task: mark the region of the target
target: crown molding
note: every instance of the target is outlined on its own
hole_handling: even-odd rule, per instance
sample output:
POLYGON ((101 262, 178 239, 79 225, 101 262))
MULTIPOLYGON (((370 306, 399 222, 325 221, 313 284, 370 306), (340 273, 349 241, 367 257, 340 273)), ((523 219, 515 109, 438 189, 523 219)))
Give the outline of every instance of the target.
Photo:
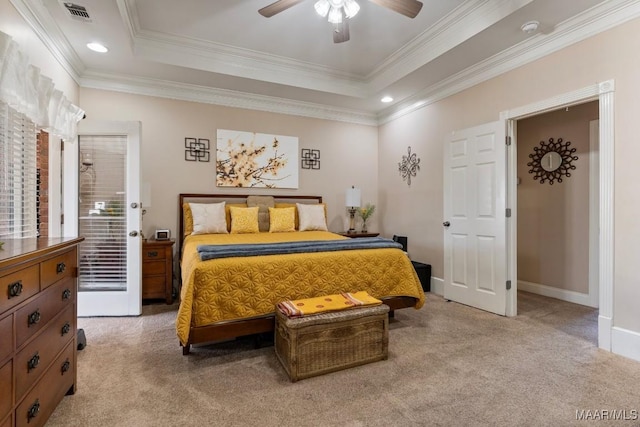
POLYGON ((239 108, 343 122, 373 126, 378 126, 377 116, 373 113, 293 100, 269 96, 252 94, 236 91, 175 82, 171 81, 118 74, 106 73, 95 70, 88 70, 83 76, 80 83, 81 87, 114 91, 132 94, 151 96, 239 108))
POLYGON ((34 0, 10 0, 11 3, 31 28, 57 61, 77 84, 79 84, 80 78, 85 69, 85 66, 48 11, 40 1, 34 0))
POLYGON ((612 0, 600 4, 558 25, 552 33, 548 35, 538 34, 494 56, 451 76, 435 85, 426 88, 399 104, 382 112, 378 116, 379 124, 383 124, 398 118, 460 92, 502 74, 617 26, 640 16, 640 3, 636 0, 612 0))
POLYGON ((465 2, 434 25, 387 58, 366 77, 371 92, 379 91, 414 71, 472 37, 510 14, 532 2, 534 0, 501 0, 489 2, 485 0, 476 0, 465 2))
POLYGON ((162 63, 208 71, 319 91, 363 98, 369 95, 368 86, 361 76, 332 68, 285 57, 219 43, 143 29, 140 27, 137 13, 136 0, 118 0, 117 4, 122 18, 131 36, 135 52, 138 57, 162 63))

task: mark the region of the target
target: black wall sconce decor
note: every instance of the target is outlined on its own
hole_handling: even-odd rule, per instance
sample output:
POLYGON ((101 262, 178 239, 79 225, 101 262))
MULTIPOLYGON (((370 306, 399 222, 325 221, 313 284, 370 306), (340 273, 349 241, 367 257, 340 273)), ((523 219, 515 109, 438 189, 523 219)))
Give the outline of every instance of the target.
POLYGON ((534 152, 528 156, 532 160, 526 164, 531 168, 528 172, 534 174, 533 179, 540 180, 540 185, 548 181, 551 186, 556 180, 559 184, 563 181, 563 177, 571 177, 570 171, 576 169, 576 166, 572 164, 573 161, 578 160, 578 156, 575 156, 576 148, 570 148, 571 142, 558 138, 556 142, 553 138, 549 138, 548 142, 544 141, 540 141, 540 147, 534 147, 534 152))
POLYGON ((301 149, 301 165, 302 169, 311 169, 320 170, 320 150, 312 149, 301 149))
POLYGON ((408 154, 402 156, 402 161, 398 163, 398 169, 403 180, 406 180, 409 187, 411 184, 411 177, 415 177, 420 168, 419 164, 420 160, 416 155, 416 154, 411 152, 411 148, 412 147, 408 146, 408 154))
POLYGON ((210 143, 209 139, 191 138, 185 138, 185 160, 189 161, 210 162, 210 143))

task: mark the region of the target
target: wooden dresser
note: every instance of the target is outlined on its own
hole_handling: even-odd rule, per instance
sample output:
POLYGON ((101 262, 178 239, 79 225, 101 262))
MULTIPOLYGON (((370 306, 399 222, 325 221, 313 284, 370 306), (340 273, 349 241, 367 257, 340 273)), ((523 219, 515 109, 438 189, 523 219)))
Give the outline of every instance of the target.
POLYGON ((173 304, 173 247, 175 240, 149 240, 143 241, 142 248, 142 299, 165 299, 167 304, 173 304))
POLYGON ((76 314, 78 263, 78 253, 77 246, 84 238, 36 238, 30 239, 6 240, 0 252, 0 426, 43 426, 65 394, 74 394, 76 387, 76 343, 77 337, 76 314))

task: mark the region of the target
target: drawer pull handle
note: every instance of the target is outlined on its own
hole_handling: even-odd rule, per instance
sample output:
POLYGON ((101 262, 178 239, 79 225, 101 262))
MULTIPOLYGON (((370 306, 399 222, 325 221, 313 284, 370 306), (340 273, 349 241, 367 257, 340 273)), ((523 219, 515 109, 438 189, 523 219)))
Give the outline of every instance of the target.
POLYGON ((36 417, 39 412, 40 408, 40 404, 38 399, 36 399, 36 401, 32 404, 27 413, 28 421, 29 422, 34 418, 36 417))
POLYGON ((147 254, 148 257, 156 257, 158 256, 158 252, 156 251, 148 251, 147 254))
POLYGON ((8 299, 19 296, 22 292, 23 288, 22 282, 23 281, 19 280, 15 282, 8 285, 8 299))
POLYGON ((41 314, 39 311, 39 309, 28 315, 28 326, 30 327, 33 325, 37 324, 41 319, 41 314))
POLYGON ((38 366, 40 359, 38 352, 36 352, 36 353, 32 358, 28 360, 27 366, 28 368, 28 372, 30 372, 38 366))
POLYGON ((65 289, 62 293, 62 300, 67 300, 71 297, 71 293, 70 289, 65 289))
POLYGON ((70 367, 70 363, 68 359, 66 359, 64 363, 61 366, 61 374, 64 375, 68 370, 69 372, 70 367))
POLYGON ((63 336, 70 332, 70 324, 67 322, 66 322, 61 329, 61 336, 63 336))
POLYGON ((56 273, 59 274, 63 273, 66 269, 66 266, 64 262, 61 262, 56 265, 56 273))

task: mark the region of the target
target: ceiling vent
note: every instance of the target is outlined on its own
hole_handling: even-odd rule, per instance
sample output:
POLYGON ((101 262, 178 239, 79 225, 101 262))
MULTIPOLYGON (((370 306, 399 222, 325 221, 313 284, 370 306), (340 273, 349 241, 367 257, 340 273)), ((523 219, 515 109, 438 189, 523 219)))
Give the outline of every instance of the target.
POLYGON ((93 22, 87 10, 84 6, 69 2, 61 2, 69 14, 72 19, 78 20, 84 22, 93 22))

